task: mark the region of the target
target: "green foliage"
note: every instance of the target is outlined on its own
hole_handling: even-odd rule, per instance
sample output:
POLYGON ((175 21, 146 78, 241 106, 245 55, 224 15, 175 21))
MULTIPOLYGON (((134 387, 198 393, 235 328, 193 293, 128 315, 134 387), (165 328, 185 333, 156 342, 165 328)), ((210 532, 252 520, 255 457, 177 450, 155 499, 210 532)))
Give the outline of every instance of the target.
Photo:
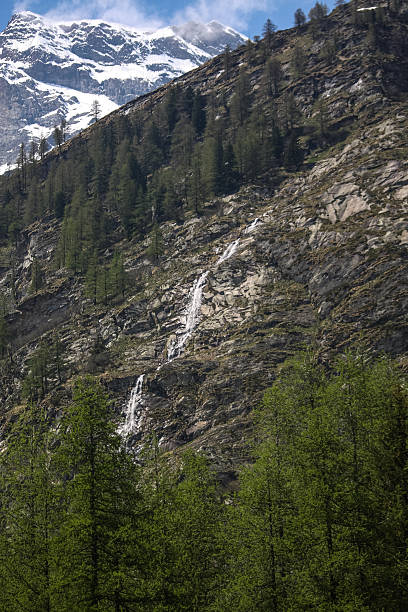
POLYGON ((270 96, 276 97, 279 92, 279 84, 283 77, 281 65, 279 61, 275 58, 269 58, 266 63, 265 68, 265 82, 267 91, 270 96))
POLYGON ((232 512, 231 534, 233 562, 231 566, 229 587, 220 595, 226 609, 249 610, 404 610, 407 595, 403 587, 408 569, 407 548, 407 499, 400 494, 407 486, 408 449, 407 445, 408 399, 401 375, 386 358, 369 365, 364 357, 349 355, 338 360, 336 370, 329 375, 310 353, 289 362, 274 385, 265 395, 263 408, 259 414, 258 435, 264 440, 258 448, 255 464, 243 471, 238 501, 232 512))
POLYGON ((59 556, 54 549, 54 537, 56 526, 57 504, 53 484, 53 469, 50 462, 50 442, 49 424, 44 414, 38 408, 33 407, 27 409, 17 421, 7 442, 7 450, 0 455, 0 492, 1 496, 0 517, 0 609, 12 612, 20 612, 24 610, 39 610, 50 611, 52 607, 52 582, 59 556))
POLYGON ((250 85, 249 78, 245 70, 241 69, 234 94, 231 100, 231 114, 233 123, 238 126, 243 124, 249 114, 250 106, 250 85))
POLYGON ((137 473, 121 444, 120 438, 116 431, 107 399, 100 386, 91 379, 87 378, 76 382, 73 395, 73 402, 64 416, 60 426, 59 445, 55 458, 63 485, 61 495, 64 505, 64 519, 58 534, 58 547, 61 556, 55 581, 59 602, 59 610, 80 610, 113 609, 116 604, 125 600, 127 587, 122 577, 126 555, 125 539, 137 508, 137 496, 135 488, 132 484, 137 473))
POLYGON ((294 169, 298 167, 303 160, 303 151, 299 143, 299 140, 295 131, 292 131, 287 140, 285 144, 284 155, 284 164, 287 169, 294 169))
POLYGON ((319 144, 324 144, 326 140, 330 138, 329 121, 329 115, 327 107, 324 101, 320 97, 315 106, 315 113, 313 117, 313 125, 319 144))
POLYGON ((185 453, 182 458, 182 464, 178 470, 170 470, 155 445, 150 463, 151 477, 147 484, 146 495, 150 502, 151 513, 149 526, 150 558, 146 560, 146 565, 152 573, 148 583, 152 599, 152 610, 174 610, 187 611, 210 610, 223 577, 224 557, 224 547, 222 541, 225 510, 220 492, 208 463, 204 458, 190 452, 185 453))
POLYGON ((294 74, 298 77, 302 75, 304 71, 306 63, 306 56, 304 51, 302 47, 298 44, 296 44, 293 51, 291 61, 292 68, 294 72, 294 74))
POLYGON ((338 38, 334 37, 332 39, 328 40, 326 45, 324 47, 321 52, 321 56, 323 60, 324 60, 329 64, 333 64, 336 58, 337 54, 337 39, 338 38))
POLYGON ((304 12, 301 8, 299 8, 295 11, 294 16, 294 23, 296 27, 300 27, 306 23, 306 16, 304 12))
POLYGON ((194 97, 191 120, 197 134, 201 135, 205 129, 206 123, 205 101, 205 97, 198 92, 194 97))
MULTIPOLYGON (((68 269, 84 281, 87 295, 95 302, 107 303, 124 292, 121 287, 112 288, 110 262, 101 254, 114 251, 116 244, 125 237, 129 240, 141 240, 156 232, 155 226, 169 220, 183 222, 188 210, 200 215, 206 199, 230 194, 248 181, 263 181, 270 186, 285 174, 279 171, 283 165, 286 171, 296 171, 303 163, 303 151, 299 144, 307 142, 309 150, 331 145, 326 108, 317 114, 315 124, 304 118, 311 110, 306 98, 294 98, 294 81, 302 77, 309 64, 308 37, 293 46, 292 56, 270 53, 279 35, 275 35, 275 27, 268 19, 264 29, 264 38, 235 51, 227 48, 218 61, 224 76, 211 92, 199 82, 195 86, 176 83, 166 86, 159 94, 141 98, 139 106, 128 114, 118 112, 105 122, 97 122, 82 137, 63 147, 66 129, 63 120, 54 133, 57 149, 46 156, 46 142, 43 138, 38 147, 33 142, 28 152, 21 146, 17 171, 0 178, 0 242, 18 247, 22 230, 32 222, 53 214, 61 223, 55 266, 68 269)), ((319 2, 310 10, 311 28, 317 37, 325 27, 327 7, 319 2)), ((337 42, 333 36, 322 48, 320 57, 329 64, 336 62, 337 42)), ((368 44, 374 48, 372 28, 383 28, 379 11, 364 11, 362 19, 375 19, 368 29, 368 44)), ((298 8, 295 24, 302 27, 305 14, 298 8)))
POLYGON ((270 52, 272 48, 273 35, 276 30, 276 25, 272 23, 272 21, 268 18, 264 25, 262 33, 265 47, 266 51, 270 52))
POLYGON ((10 336, 8 326, 5 317, 2 312, 0 315, 0 357, 3 358, 7 355, 9 343, 10 336))
POLYGON ((71 400, 54 428, 45 410, 30 404, 9 428, 7 442, 0 457, 0 608, 14 612, 33 610, 130 612, 184 610, 225 612, 325 610, 346 612, 380 610, 405 611, 407 602, 408 556, 408 406, 407 381, 386 357, 370 363, 365 355, 350 354, 339 357, 329 372, 311 352, 287 360, 256 414, 254 462, 241 470, 239 491, 234 495, 223 495, 207 459, 190 451, 177 458, 162 453, 154 439, 136 461, 117 433, 115 417, 102 387, 91 377, 76 380, 71 400))
POLYGON ((227 44, 224 50, 223 57, 223 64, 225 79, 229 79, 230 77, 231 57, 231 49, 229 45, 227 44))
MULTIPOLYGON (((186 210, 191 209, 198 215, 205 199, 214 195, 221 196, 237 189, 243 181, 252 180, 279 164, 288 128, 272 107, 262 110, 257 106, 251 116, 255 93, 244 68, 235 77, 235 54, 227 47, 223 57, 225 79, 234 79, 232 96, 225 92, 204 95, 191 87, 172 86, 167 88, 162 99, 156 103, 148 99, 142 108, 130 115, 119 114, 104 126, 95 125, 87 138, 78 139, 62 151, 66 128, 64 121, 54 129, 54 141, 60 155, 50 155, 44 164, 47 146, 43 138, 37 147, 33 142, 27 157, 24 145, 20 151, 17 171, 1 183, 0 214, 0 238, 17 246, 21 229, 46 214, 53 214, 62 224, 55 265, 68 268, 85 279, 87 294, 94 300, 109 302, 109 269, 95 273, 95 261, 100 262, 102 253, 112 246, 120 232, 124 232, 128 239, 142 239, 152 230, 153 226, 169 219, 182 220, 186 210), (251 133, 256 115, 265 126, 251 133)), ((269 57, 264 67, 263 80, 267 95, 277 99, 284 76, 279 60, 269 57)), ((275 28, 269 19, 266 25, 262 53, 271 43, 275 28)), ((251 41, 248 46, 249 64, 255 64, 261 56, 251 41)))
POLYGON ((153 227, 150 236, 150 240, 148 248, 146 252, 148 256, 152 258, 156 262, 158 261, 163 252, 163 238, 160 229, 159 225, 156 223, 153 227))
POLYGON ((128 282, 127 275, 124 267, 123 256, 119 252, 115 252, 109 264, 104 259, 100 261, 95 250, 88 260, 88 266, 85 278, 85 295, 90 298, 94 304, 101 303, 108 304, 118 297, 124 298, 128 282))
POLYGON ((45 397, 49 391, 51 382, 54 381, 62 382, 62 375, 65 367, 63 354, 64 350, 59 338, 56 334, 50 341, 43 341, 33 353, 27 362, 28 370, 23 382, 22 393, 23 398, 30 402, 34 402, 45 397))
POLYGON ((321 3, 317 1, 314 6, 310 9, 309 14, 309 18, 311 21, 315 21, 320 22, 327 16, 328 10, 327 6, 325 3, 321 3))
POLYGON ((31 275, 30 292, 34 293, 38 291, 43 286, 44 282, 44 274, 41 265, 38 260, 39 259, 34 258, 31 265, 31 275))

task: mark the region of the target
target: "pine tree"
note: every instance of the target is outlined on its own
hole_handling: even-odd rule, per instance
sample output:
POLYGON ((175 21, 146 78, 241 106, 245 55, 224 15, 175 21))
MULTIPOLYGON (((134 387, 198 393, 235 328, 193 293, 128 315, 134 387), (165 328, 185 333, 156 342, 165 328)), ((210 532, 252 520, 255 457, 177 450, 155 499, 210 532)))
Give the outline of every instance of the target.
POLYGON ((58 152, 61 153, 63 141, 63 133, 60 127, 59 126, 55 126, 53 132, 53 137, 55 146, 58 147, 58 152))
POLYGON ((32 293, 36 293, 43 286, 44 282, 44 276, 42 268, 37 258, 34 258, 31 267, 31 277, 30 290, 32 293))
POLYGON ((230 76, 230 70, 232 61, 231 54, 231 49, 229 45, 227 44, 224 50, 223 57, 223 66, 225 79, 228 80, 230 76))
POLYGON ((28 361, 28 372, 23 382, 22 393, 24 398, 29 402, 34 402, 45 397, 48 392, 51 373, 51 368, 48 343, 43 340, 28 361))
POLYGON ((140 202, 140 189, 144 192, 146 185, 145 178, 135 155, 130 149, 129 142, 125 140, 121 144, 118 150, 115 162, 111 173, 108 196, 112 209, 119 212, 124 227, 129 237, 133 230, 132 222, 133 222, 135 210, 140 202))
POLYGON ((306 16, 304 12, 301 8, 299 8, 295 11, 294 18, 294 23, 296 27, 300 27, 304 25, 306 22, 306 16))
POLYGON ((124 299, 125 292, 127 285, 127 277, 126 272, 124 266, 123 257, 121 253, 115 252, 110 265, 109 272, 109 284, 112 296, 114 297, 119 295, 124 299))
POLYGON ((329 116, 327 107, 324 101, 320 97, 316 104, 316 112, 313 118, 314 122, 315 129, 317 133, 318 139, 320 143, 324 143, 329 136, 329 116))
POLYGON ((60 128, 61 132, 62 140, 64 143, 66 140, 67 122, 65 117, 62 117, 60 123, 60 128))
POLYGON ((159 168, 163 164, 165 147, 164 139, 156 122, 152 119, 151 123, 147 125, 142 153, 143 157, 142 164, 143 170, 145 175, 150 174, 159 168))
POLYGON ((7 448, 0 457, 0 487, 1 495, 0 518, 0 608, 12 612, 19 612, 23 610, 43 610, 49 612, 53 609, 53 593, 55 570, 57 559, 54 549, 54 537, 58 526, 55 490, 55 478, 50 461, 50 425, 45 415, 35 406, 28 406, 23 414, 13 426, 8 438, 7 448))
POLYGON ((25 144, 21 142, 19 153, 17 160, 17 170, 18 184, 18 188, 21 193, 25 192, 27 188, 27 157, 26 153, 25 144))
POLYGON ((284 164, 287 169, 295 169, 302 163, 303 159, 303 151, 300 145, 299 140, 297 136, 295 130, 289 134, 289 135, 285 143, 284 150, 284 164))
POLYGON ((152 515, 150 522, 150 579, 152 598, 151 609, 166 610, 194 611, 212 609, 217 591, 223 577, 224 562, 221 535, 224 526, 223 521, 224 507, 213 475, 205 458, 191 453, 183 454, 181 470, 171 472, 156 451, 156 456, 153 458, 151 492, 145 492, 146 499, 151 499, 152 515))
POLYGON ((321 3, 317 1, 314 6, 310 10, 308 15, 310 20, 310 27, 313 39, 314 40, 316 39, 324 28, 324 21, 327 15, 328 11, 327 5, 325 3, 321 3))
POLYGON ((94 305, 97 303, 98 271, 98 256, 96 251, 93 251, 88 260, 87 270, 85 278, 85 292, 87 296, 91 299, 94 305))
POLYGON ((327 15, 328 11, 327 5, 325 3, 321 3, 317 1, 310 11, 309 12, 309 19, 312 21, 316 21, 320 23, 322 22, 327 15))
POLYGON ((25 203, 24 218, 24 224, 28 225, 38 218, 43 211, 41 209, 40 196, 40 192, 38 182, 35 176, 31 181, 30 187, 27 199, 25 203))
POLYGON ((218 130, 214 135, 207 136, 203 143, 203 155, 202 155, 204 175, 203 179, 204 179, 206 186, 206 194, 211 195, 219 195, 224 193, 224 152, 222 136, 222 131, 218 130))
POLYGON ((150 234, 150 243, 146 253, 156 262, 158 261, 163 252, 163 239, 160 227, 157 222, 155 223, 150 234))
POLYGON ((101 106, 98 100, 96 99, 92 102, 91 109, 91 115, 94 122, 96 122, 99 120, 101 111, 101 106))
POLYGON ((294 74, 298 77, 302 75, 304 71, 306 63, 306 57, 305 53, 303 49, 300 45, 296 44, 293 51, 291 61, 292 68, 294 72, 294 74))
POLYGON ((129 456, 123 448, 115 427, 108 401, 100 386, 89 377, 76 382, 73 395, 73 402, 62 419, 55 459, 61 474, 61 494, 64 507, 64 517, 59 531, 57 544, 60 560, 56 579, 57 603, 56 608, 62 612, 79 609, 94 610, 98 609, 113 610, 129 609, 129 604, 137 599, 138 576, 135 558, 130 568, 128 563, 135 541, 132 530, 137 528, 138 497, 135 478, 137 471, 129 456))
POLYGON ((39 149, 40 159, 43 160, 48 149, 49 148, 48 143, 45 137, 41 137, 40 140, 39 145, 39 149))
POLYGON ((201 93, 197 93, 194 97, 192 112, 192 123, 195 130, 198 136, 202 134, 205 128, 206 124, 205 98, 201 93))
POLYGON ((270 96, 277 96, 279 92, 279 84, 283 77, 283 74, 280 62, 275 58, 269 58, 266 63, 265 68, 265 80, 267 91, 270 96))
POLYGON ((238 80, 236 84, 235 91, 231 101, 231 109, 232 121, 235 126, 242 126, 249 114, 250 106, 250 83, 249 78, 245 70, 241 68, 238 80))
POLYGON ((249 37, 246 43, 246 55, 247 61, 249 66, 252 66, 255 62, 256 56, 256 52, 255 45, 249 37))
POLYGON ((62 219, 64 215, 64 213, 65 207, 67 203, 65 195, 63 191, 57 191, 55 195, 54 206, 54 208, 55 214, 58 219, 62 219))
POLYGON ((178 119, 178 102, 179 92, 178 88, 174 87, 170 87, 167 92, 163 104, 163 110, 165 118, 167 129, 168 134, 172 133, 178 119))
POLYGON ((271 51, 272 47, 273 35, 276 30, 276 25, 272 23, 272 21, 268 18, 264 25, 263 29, 262 34, 264 41, 265 48, 268 53, 271 51))
POLYGON ((196 215, 200 214, 201 205, 204 201, 205 191, 202 168, 201 157, 201 146, 196 146, 193 154, 190 175, 187 179, 188 198, 191 203, 193 210, 196 215))
POLYGON ((185 115, 180 118, 175 127, 172 136, 170 153, 172 164, 174 165, 185 175, 190 167, 194 146, 194 142, 195 134, 193 126, 190 120, 185 115))
POLYGON ((336 58, 337 52, 337 40, 334 36, 331 40, 327 41, 326 45, 324 47, 321 52, 321 57, 329 64, 333 64, 336 58))
POLYGON ((265 395, 262 410, 258 413, 257 436, 263 440, 256 450, 256 462, 243 471, 238 499, 231 509, 229 529, 226 535, 230 548, 229 578, 220 594, 219 609, 296 611, 306 609, 349 610, 395 609, 402 612, 406 604, 406 581, 408 566, 406 550, 408 533, 406 500, 408 454, 407 445, 408 400, 401 375, 388 360, 368 363, 366 355, 346 355, 339 359, 331 373, 324 371, 313 352, 288 361, 282 369, 278 380, 265 395))
POLYGON ((0 315, 0 357, 3 358, 7 355, 9 343, 10 336, 8 326, 5 318, 5 314, 3 311, 0 315))

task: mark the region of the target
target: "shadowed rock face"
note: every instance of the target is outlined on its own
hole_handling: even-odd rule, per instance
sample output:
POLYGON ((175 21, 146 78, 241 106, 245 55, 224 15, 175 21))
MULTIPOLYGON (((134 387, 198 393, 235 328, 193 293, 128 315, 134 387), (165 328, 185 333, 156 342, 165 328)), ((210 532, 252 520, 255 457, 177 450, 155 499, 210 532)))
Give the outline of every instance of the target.
POLYGON ((156 32, 142 32, 134 29, 98 21, 84 21, 56 24, 30 12, 22 12, 13 16, 5 30, 0 35, 0 129, 0 168, 8 162, 14 163, 21 142, 28 142, 32 137, 49 136, 53 128, 65 116, 68 120, 68 134, 72 135, 92 122, 90 107, 94 98, 99 100, 103 115, 137 96, 145 93, 198 66, 220 52, 228 43, 233 49, 246 40, 240 34, 215 22, 207 24, 190 23, 183 26, 164 28, 156 32))
MULTIPOLYGON (((326 359, 356 342, 375 350, 405 356, 408 344, 408 267, 406 225, 408 201, 397 197, 403 184, 408 182, 407 161, 380 161, 388 146, 380 124, 366 133, 365 141, 355 141, 347 165, 342 162, 343 151, 315 165, 313 170, 286 181, 274 195, 249 187, 232 196, 208 204, 206 217, 192 219, 181 226, 167 222, 162 229, 167 252, 158 268, 145 259, 146 242, 125 247, 126 264, 132 280, 129 298, 108 310, 84 302, 82 286, 60 273, 48 272, 48 286, 37 295, 23 299, 9 321, 15 338, 16 364, 18 370, 40 339, 58 329, 67 352, 68 363, 73 372, 85 369, 97 338, 102 338, 107 357, 94 371, 102 375, 114 398, 118 413, 124 410, 136 379, 145 373, 143 401, 139 406, 138 425, 131 442, 137 446, 155 430, 161 444, 171 450, 187 443, 205 450, 223 470, 238 465, 245 456, 251 410, 259 404, 264 389, 273 382, 277 366, 292 353, 314 343, 326 359), (195 280, 209 270, 202 294, 200 318, 181 354, 168 363, 168 347, 185 325, 195 280), (231 257, 217 266, 220 254, 239 237, 239 244, 231 257), (260 220, 248 235, 244 231, 257 216, 260 220), (360 206, 350 207, 350 192, 358 201, 360 206), (341 214, 346 205, 349 215, 341 214)), ((28 256, 51 261, 57 238, 54 225, 32 225, 20 254, 27 267, 19 269, 19 291, 28 286, 28 256)), ((403 143, 406 118, 392 122, 403 143)))
MULTIPOLYGON (((364 35, 333 22, 344 33, 340 58, 329 67, 317 57, 322 41, 311 44, 304 76, 292 80, 287 63, 284 87, 294 92, 306 117, 314 118, 314 89, 324 93, 331 125, 349 126, 345 137, 307 160, 302 171, 277 177, 274 187, 265 177, 229 196, 206 202, 201 217, 187 216, 183 223, 165 222, 161 227, 165 250, 158 265, 146 258, 148 241, 125 241, 120 233, 112 239, 113 247, 122 251, 131 283, 127 296, 109 308, 84 299, 83 284, 65 270, 55 271, 53 263, 60 225, 52 218, 30 225, 16 253, 14 289, 18 299, 16 310, 8 316, 15 347, 14 373, 1 387, 5 417, 19 398, 25 363, 39 343, 57 329, 65 349, 69 374, 87 371, 99 374, 112 395, 123 425, 124 412, 135 383, 144 373, 142 395, 138 396, 136 427, 130 442, 138 446, 155 431, 162 446, 172 450, 187 444, 206 451, 221 471, 228 472, 246 459, 251 427, 251 411, 259 405, 264 390, 272 383, 283 360, 305 346, 316 346, 325 361, 350 346, 362 346, 374 353, 389 352, 407 366, 408 313, 408 95, 403 77, 399 83, 395 75, 406 70, 406 56, 388 56, 381 66, 364 55, 364 35), (36 295, 28 295, 31 264, 35 257, 45 263, 47 283, 36 295), (188 328, 190 333, 180 352, 169 362, 169 349, 188 328), (194 295, 199 308, 191 329, 188 322, 194 295), (205 273, 198 300, 195 290, 205 273), (101 347, 95 359, 94 345, 101 347)), ((231 82, 220 76, 220 58, 181 78, 180 84, 229 97, 245 56, 242 49, 234 53, 231 82)), ((247 67, 256 102, 268 109, 269 99, 261 97, 263 73, 257 65, 247 67)), ((160 104, 165 91, 161 90, 127 105, 122 111, 130 114, 146 105, 160 104)), ((294 31, 276 34, 276 52, 285 58, 295 39, 294 31)), ((10 291, 11 270, 0 269, 0 287, 10 291)), ((58 411, 64 403, 53 396, 46 401, 58 411)), ((75 140, 66 149, 66 155, 74 154, 75 140)))

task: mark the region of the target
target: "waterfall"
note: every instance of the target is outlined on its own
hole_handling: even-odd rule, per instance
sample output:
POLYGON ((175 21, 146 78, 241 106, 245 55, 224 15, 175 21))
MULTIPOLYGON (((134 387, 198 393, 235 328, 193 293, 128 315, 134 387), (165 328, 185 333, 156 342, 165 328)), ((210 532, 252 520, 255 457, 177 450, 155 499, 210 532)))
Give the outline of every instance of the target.
POLYGON ((200 319, 200 314, 202 299, 203 288, 204 288, 209 272, 209 269, 196 279, 190 292, 191 298, 187 310, 186 322, 183 330, 179 338, 170 343, 167 356, 167 363, 180 355, 185 345, 191 336, 200 319))
POLYGON ((120 433, 126 437, 132 434, 140 426, 142 406, 143 385, 145 374, 141 374, 138 378, 135 385, 132 389, 130 397, 125 412, 125 423, 120 429, 120 433))
POLYGON ((218 260, 217 259, 216 266, 217 266, 228 259, 236 252, 240 239, 238 238, 225 249, 223 253, 218 260))
POLYGON ((253 222, 245 229, 243 233, 246 234, 247 234, 251 233, 260 222, 261 222, 259 218, 255 218, 253 222))
MULTIPOLYGON (((196 278, 189 293, 189 300, 186 311, 186 320, 183 328, 176 333, 176 339, 171 342, 168 348, 166 361, 157 368, 159 371, 163 365, 172 361, 181 355, 188 341, 192 335, 200 320, 203 289, 207 281, 210 270, 209 269, 196 278)), ((120 429, 120 433, 126 437, 138 430, 140 426, 143 406, 143 385, 145 374, 141 374, 138 378, 135 385, 131 391, 131 395, 126 408, 126 419, 124 424, 120 429)), ((240 237, 233 242, 229 244, 215 263, 215 268, 233 256, 237 250, 240 241, 240 237)), ((242 234, 248 234, 252 232, 257 225, 262 221, 257 217, 248 227, 243 230, 242 234)))
MULTIPOLYGON (((178 338, 170 343, 167 355, 167 363, 181 355, 186 344, 192 335, 199 322, 202 300, 203 289, 206 283, 210 270, 208 270, 196 279, 190 292, 191 297, 187 309, 186 322, 182 331, 178 338)), ((229 244, 217 261, 215 265, 217 266, 231 257, 237 250, 240 238, 229 244)))

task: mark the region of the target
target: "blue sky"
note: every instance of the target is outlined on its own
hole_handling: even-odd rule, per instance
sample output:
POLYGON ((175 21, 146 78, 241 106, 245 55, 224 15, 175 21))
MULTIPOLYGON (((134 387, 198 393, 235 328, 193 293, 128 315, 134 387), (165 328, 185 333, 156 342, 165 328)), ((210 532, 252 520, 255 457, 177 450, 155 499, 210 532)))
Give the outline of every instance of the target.
MULTIPOLYGON (((281 29, 292 27, 294 11, 300 7, 307 13, 314 4, 316 0, 187 0, 187 3, 180 0, 167 1, 162 0, 1 0, 0 13, 0 30, 4 29, 12 14, 20 10, 28 10, 57 19, 99 18, 135 26, 148 28, 191 20, 208 21, 215 19, 238 30, 251 37, 261 33, 263 25, 268 17, 281 29)), ((333 2, 328 2, 330 9, 333 2)))

